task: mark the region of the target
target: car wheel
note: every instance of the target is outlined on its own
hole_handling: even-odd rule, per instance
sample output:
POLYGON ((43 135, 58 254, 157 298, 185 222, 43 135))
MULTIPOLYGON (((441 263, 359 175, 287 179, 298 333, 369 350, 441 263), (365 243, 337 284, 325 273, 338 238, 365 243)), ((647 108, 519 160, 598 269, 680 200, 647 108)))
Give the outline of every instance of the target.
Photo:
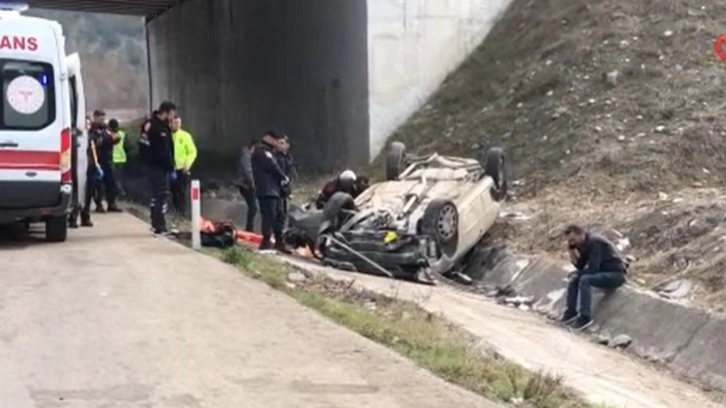
POLYGON ((393 142, 390 146, 387 155, 385 167, 386 180, 395 180, 405 170, 406 164, 406 149, 404 144, 400 142, 393 142))
POLYGON ((67 237, 68 227, 67 217, 63 216, 64 217, 57 217, 51 218, 45 221, 45 228, 46 240, 49 242, 62 242, 66 241, 67 237))
POLYGON ((355 210, 356 206, 354 200, 350 194, 342 192, 336 192, 325 204, 323 210, 320 228, 319 229, 319 235, 334 232, 338 230, 342 224, 343 220, 343 210, 355 210))
POLYGON ((429 203, 424 213, 422 220, 422 231, 424 234, 434 238, 438 244, 443 254, 447 256, 453 256, 456 252, 458 244, 459 215, 455 204, 449 200, 435 199, 429 203))
POLYGON ((492 178, 495 186, 491 191, 492 197, 495 201, 500 201, 506 199, 508 184, 508 173, 506 156, 502 148, 495 147, 488 150, 481 163, 485 170, 484 174, 492 178))

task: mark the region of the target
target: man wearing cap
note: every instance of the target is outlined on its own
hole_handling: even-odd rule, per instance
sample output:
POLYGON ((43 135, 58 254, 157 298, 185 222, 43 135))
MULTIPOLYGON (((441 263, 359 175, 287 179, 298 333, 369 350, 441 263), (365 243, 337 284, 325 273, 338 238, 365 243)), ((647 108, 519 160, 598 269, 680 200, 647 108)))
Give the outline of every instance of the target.
POLYGON ((276 130, 268 130, 261 139, 260 143, 252 153, 251 162, 254 181, 262 219, 262 241, 259 248, 263 250, 274 249, 284 253, 290 252, 285 245, 283 239, 284 224, 278 215, 281 210, 282 189, 289 184, 289 180, 279 165, 276 155, 280 141, 284 139, 284 135, 276 130), (275 239, 274 247, 271 241, 273 234, 275 239))

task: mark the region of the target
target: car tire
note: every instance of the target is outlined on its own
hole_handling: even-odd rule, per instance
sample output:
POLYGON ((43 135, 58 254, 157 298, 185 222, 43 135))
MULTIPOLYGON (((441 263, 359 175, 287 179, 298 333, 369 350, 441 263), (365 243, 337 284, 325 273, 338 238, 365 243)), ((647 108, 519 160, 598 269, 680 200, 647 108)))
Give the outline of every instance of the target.
POLYGON ((56 217, 45 220, 45 229, 46 241, 55 243, 62 242, 66 241, 67 237, 68 230, 68 226, 67 217, 63 216, 64 217, 56 217))
POLYGON ((458 245, 458 237, 459 217, 458 210, 453 202, 449 200, 439 199, 433 199, 427 206, 422 217, 421 232, 425 235, 432 237, 436 240, 443 255, 448 256, 453 256, 456 252, 458 245))
POLYGON ((395 141, 390 146, 387 155, 385 165, 385 173, 387 181, 396 180, 401 173, 405 170, 406 164, 406 148, 403 143, 395 141))
POLYGON ((355 210, 356 206, 353 198, 350 194, 343 192, 337 192, 326 202, 323 208, 323 212, 319 231, 319 235, 338 231, 342 223, 342 210, 355 210))
POLYGON ((496 201, 501 201, 505 199, 507 195, 508 185, 508 172, 506 156, 502 148, 495 147, 488 150, 481 163, 484 168, 484 174, 492 178, 494 182, 494 187, 491 191, 492 198, 496 201))

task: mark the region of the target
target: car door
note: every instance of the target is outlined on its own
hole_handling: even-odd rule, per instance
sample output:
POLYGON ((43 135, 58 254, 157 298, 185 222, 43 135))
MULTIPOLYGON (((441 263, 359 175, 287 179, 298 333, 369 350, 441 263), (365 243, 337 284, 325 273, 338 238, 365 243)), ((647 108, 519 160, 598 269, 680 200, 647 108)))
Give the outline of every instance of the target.
POLYGON ((88 131, 86 128, 86 105, 80 58, 77 52, 66 57, 66 64, 68 72, 71 120, 71 128, 75 142, 75 148, 73 152, 77 164, 75 177, 77 184, 77 195, 74 195, 74 205, 79 207, 83 200, 85 194, 86 178, 86 170, 88 165, 88 161, 86 152, 88 144, 88 131))

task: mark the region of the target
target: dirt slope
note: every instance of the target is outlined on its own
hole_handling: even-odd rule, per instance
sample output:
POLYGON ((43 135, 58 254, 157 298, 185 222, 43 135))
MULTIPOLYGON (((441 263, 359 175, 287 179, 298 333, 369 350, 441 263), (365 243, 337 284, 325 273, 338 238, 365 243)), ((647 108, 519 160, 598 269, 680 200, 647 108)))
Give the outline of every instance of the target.
POLYGON ((527 251, 559 251, 559 234, 565 223, 578 222, 628 237, 632 245, 630 252, 640 258, 633 270, 648 285, 678 274, 695 278, 708 293, 709 302, 720 302, 726 258, 715 243, 724 242, 724 206, 718 202, 726 173, 726 61, 719 61, 712 48, 713 40, 726 28, 718 18, 726 13, 726 2, 707 0, 697 3, 669 0, 630 1, 516 0, 489 36, 461 68, 448 78, 438 93, 391 138, 426 151, 468 155, 474 150, 500 144, 508 151, 516 183, 511 212, 527 217, 500 225, 496 234, 527 251))
POLYGON ((723 81, 726 77, 726 62, 718 61, 712 49, 712 42, 724 27, 717 19, 726 12, 726 3, 711 1, 700 2, 705 6, 674 0, 584 2, 575 0, 516 0, 486 40, 463 66, 448 78, 438 94, 393 137, 414 145, 450 153, 464 153, 480 146, 501 145, 507 148, 516 167, 517 175, 526 181, 522 193, 532 194, 565 182, 571 185, 574 181, 596 183, 600 192, 630 190, 639 191, 661 189, 699 181, 705 183, 718 182, 726 172, 726 120, 723 114, 726 104, 723 81))

